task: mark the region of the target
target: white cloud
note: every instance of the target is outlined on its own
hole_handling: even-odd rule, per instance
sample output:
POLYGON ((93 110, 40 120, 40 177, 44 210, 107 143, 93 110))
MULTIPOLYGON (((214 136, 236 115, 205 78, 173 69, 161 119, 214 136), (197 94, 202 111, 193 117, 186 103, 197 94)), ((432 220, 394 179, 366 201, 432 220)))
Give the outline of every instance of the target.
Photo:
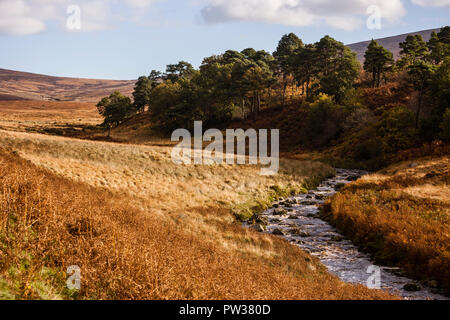
POLYGON ((149 6, 153 0, 126 0, 126 1, 130 6, 138 8, 145 8, 149 6))
POLYGON ((93 31, 102 30, 106 29, 109 25, 109 21, 111 16, 110 8, 107 0, 97 0, 95 1, 87 1, 80 4, 81 12, 81 31, 93 31))
POLYGON ((432 7, 450 7, 450 0, 412 0, 413 3, 420 6, 427 7, 427 6, 432 7))
POLYGON ((13 35, 25 35, 38 33, 43 31, 46 29, 45 25, 42 21, 28 17, 20 17, 8 18, 0 17, 0 32, 13 35))
POLYGON ((128 0, 124 1, 114 0, 78 0, 74 1, 68 0, 0 0, 0 34, 19 35, 27 35, 39 33, 45 31, 49 22, 57 22, 63 29, 68 18, 67 9, 69 5, 79 5, 81 9, 81 32, 107 29, 115 22, 127 19, 133 20, 133 17, 125 16, 131 13, 126 10, 128 8, 141 12, 151 4, 154 0, 128 0))
POLYGON ((2 0, 0 3, 0 32, 17 35, 30 34, 37 33, 45 30, 45 25, 40 19, 33 17, 31 9, 24 1, 20 0, 2 0))
POLYGON ((287 25, 292 26, 304 26, 325 23, 332 27, 347 30, 352 30, 362 25, 367 18, 366 11, 369 6, 374 5, 379 6, 383 19, 390 21, 395 21, 405 15, 406 11, 401 0, 343 0, 339 1, 333 0, 208 0, 206 5, 202 10, 202 16, 207 23, 218 23, 230 21, 257 21, 287 25))

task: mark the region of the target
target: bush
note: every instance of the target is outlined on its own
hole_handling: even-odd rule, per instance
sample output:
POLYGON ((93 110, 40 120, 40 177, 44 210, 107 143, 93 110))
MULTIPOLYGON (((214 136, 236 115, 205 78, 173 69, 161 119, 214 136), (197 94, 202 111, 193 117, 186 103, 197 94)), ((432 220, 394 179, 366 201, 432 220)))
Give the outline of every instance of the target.
POLYGON ((386 154, 392 154, 400 150, 412 147, 415 143, 415 127, 414 114, 408 110, 405 106, 398 106, 383 113, 382 118, 377 125, 377 135, 383 140, 383 147, 386 154))
POLYGON ((109 97, 105 97, 97 104, 97 108, 100 115, 104 117, 104 124, 108 126, 112 126, 113 125, 118 126, 122 122, 134 112, 133 106, 129 97, 124 96, 119 92, 115 90, 109 97))
POLYGON ((355 147, 354 156, 355 160, 369 160, 378 158, 383 155, 383 144, 381 140, 377 137, 374 138, 366 141, 365 141, 359 144, 355 147))
POLYGON ((302 134, 305 140, 305 144, 315 147, 322 147, 324 146, 334 139, 337 139, 342 131, 342 124, 349 112, 343 107, 336 104, 331 97, 325 94, 320 94, 314 103, 310 107, 304 128, 302 134))
POLYGON ((348 118, 344 120, 343 127, 344 131, 347 133, 358 131, 366 127, 370 123, 374 122, 376 118, 375 117, 372 111, 364 107, 359 107, 354 110, 348 118))

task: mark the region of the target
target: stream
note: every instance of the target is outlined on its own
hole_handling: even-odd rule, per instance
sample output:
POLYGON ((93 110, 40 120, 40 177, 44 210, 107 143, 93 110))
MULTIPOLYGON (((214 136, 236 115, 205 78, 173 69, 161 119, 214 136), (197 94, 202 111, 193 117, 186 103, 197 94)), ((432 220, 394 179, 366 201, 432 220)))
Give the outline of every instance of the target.
MULTIPOLYGON (((357 170, 337 169, 335 177, 326 180, 316 189, 304 194, 281 200, 271 208, 261 214, 262 219, 268 220, 267 228, 264 232, 281 236, 319 259, 328 269, 332 273, 336 275, 345 282, 362 284, 367 286, 368 280, 374 273, 374 267, 375 263, 371 261, 370 256, 359 251, 357 247, 349 240, 345 238, 331 225, 318 217, 319 207, 329 197, 335 194, 337 189, 344 184, 350 183, 367 172, 357 170)), ((444 296, 432 292, 431 288, 426 288, 419 282, 402 276, 399 269, 379 266, 380 288, 400 296, 405 299, 424 300, 449 300, 444 296), (404 290, 405 284, 408 289, 413 291, 404 290)), ((262 230, 260 225, 253 225, 254 228, 262 230)))

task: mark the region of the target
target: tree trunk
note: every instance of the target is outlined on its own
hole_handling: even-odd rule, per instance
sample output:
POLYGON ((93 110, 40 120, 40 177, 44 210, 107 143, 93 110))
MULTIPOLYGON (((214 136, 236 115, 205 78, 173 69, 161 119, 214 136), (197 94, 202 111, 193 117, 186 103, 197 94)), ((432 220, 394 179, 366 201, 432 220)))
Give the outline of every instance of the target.
POLYGON ((372 76, 373 77, 372 82, 372 88, 375 88, 376 86, 376 73, 375 69, 373 69, 372 76))
POLYGON ((257 112, 259 115, 261 108, 261 97, 259 91, 257 94, 257 100, 258 104, 257 108, 257 112))
POLYGON ((282 101, 282 105, 284 108, 285 104, 285 98, 287 85, 286 81, 286 77, 287 76, 283 75, 283 86, 282 101))
POLYGON ((310 95, 310 78, 308 78, 306 82, 306 100, 308 100, 310 95))
POLYGON ((415 129, 417 132, 419 125, 419 121, 422 104, 423 94, 423 85, 419 92, 418 103, 417 111, 416 114, 415 129))

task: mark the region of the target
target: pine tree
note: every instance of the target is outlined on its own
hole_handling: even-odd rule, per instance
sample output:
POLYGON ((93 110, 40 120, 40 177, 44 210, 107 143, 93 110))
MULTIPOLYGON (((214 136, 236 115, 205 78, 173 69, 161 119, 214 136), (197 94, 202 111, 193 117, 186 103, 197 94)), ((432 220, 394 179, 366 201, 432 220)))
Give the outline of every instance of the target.
POLYGON ((152 82, 149 78, 145 76, 141 76, 138 80, 135 85, 133 94, 135 111, 139 112, 143 112, 144 111, 146 106, 148 106, 150 101, 150 96, 152 88, 152 82))
POLYGON ((393 65, 394 61, 392 53, 380 45, 374 40, 372 40, 365 54, 364 70, 372 75, 372 87, 379 87, 381 83, 381 78, 386 71, 393 65))
POLYGON ((273 54, 277 61, 278 67, 283 77, 283 91, 282 104, 285 105, 285 100, 288 76, 292 74, 291 57, 297 49, 304 46, 302 40, 298 38, 295 34, 291 33, 290 34, 284 35, 279 42, 276 50, 273 54))

